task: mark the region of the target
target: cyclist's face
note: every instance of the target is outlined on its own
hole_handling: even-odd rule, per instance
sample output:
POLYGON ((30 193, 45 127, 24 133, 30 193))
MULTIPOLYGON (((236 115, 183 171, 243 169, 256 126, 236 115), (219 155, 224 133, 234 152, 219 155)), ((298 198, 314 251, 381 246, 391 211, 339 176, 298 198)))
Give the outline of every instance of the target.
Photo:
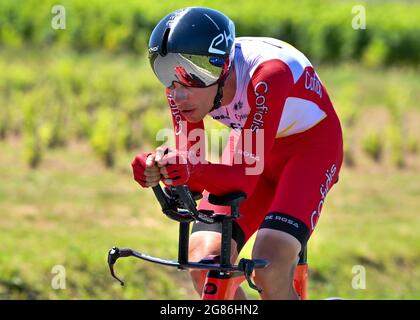
POLYGON ((183 86, 175 81, 172 86, 168 88, 179 110, 188 122, 198 122, 202 120, 213 107, 214 98, 216 94, 217 90, 217 84, 209 87, 201 88, 189 87, 183 86))

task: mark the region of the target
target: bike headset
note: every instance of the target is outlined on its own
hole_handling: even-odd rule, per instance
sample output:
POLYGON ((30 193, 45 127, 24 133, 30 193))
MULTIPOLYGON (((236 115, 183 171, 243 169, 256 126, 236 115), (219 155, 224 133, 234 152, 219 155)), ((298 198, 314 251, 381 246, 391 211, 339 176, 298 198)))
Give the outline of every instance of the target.
POLYGON ((214 99, 212 111, 220 107, 223 96, 223 88, 227 77, 231 69, 234 56, 235 27, 233 22, 221 12, 206 7, 189 7, 174 11, 163 18, 156 26, 151 34, 148 47, 150 64, 156 76, 165 87, 171 87, 174 81, 188 87, 203 88, 218 84, 217 93, 214 99))

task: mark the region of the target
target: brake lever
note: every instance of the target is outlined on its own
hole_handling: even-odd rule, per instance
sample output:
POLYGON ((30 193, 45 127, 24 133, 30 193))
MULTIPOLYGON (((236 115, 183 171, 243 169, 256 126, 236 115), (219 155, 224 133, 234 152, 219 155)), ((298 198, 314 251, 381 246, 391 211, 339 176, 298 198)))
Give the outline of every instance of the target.
POLYGON ((119 278, 115 275, 114 269, 114 265, 118 258, 119 258, 126 255, 121 255, 120 249, 116 247, 114 247, 108 251, 108 263, 110 271, 112 277, 119 281, 119 284, 120 282, 121 286, 124 286, 124 282, 119 278))
POLYGON ((239 262, 238 266, 240 270, 244 273, 245 279, 247 280, 249 287, 261 293, 262 289, 257 286, 256 285, 251 279, 253 271, 255 266, 255 262, 251 260, 242 258, 239 262))

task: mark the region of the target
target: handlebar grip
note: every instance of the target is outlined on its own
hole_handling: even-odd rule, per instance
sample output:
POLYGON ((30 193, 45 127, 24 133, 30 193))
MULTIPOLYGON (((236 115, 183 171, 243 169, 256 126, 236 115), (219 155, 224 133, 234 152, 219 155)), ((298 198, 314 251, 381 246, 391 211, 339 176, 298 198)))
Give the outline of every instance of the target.
POLYGON ((125 257, 132 256, 133 254, 133 250, 129 248, 120 248, 119 251, 119 256, 121 257, 125 257))
POLYGON ((112 265, 115 264, 116 260, 121 257, 127 257, 132 255, 133 253, 132 249, 126 248, 120 248, 114 247, 110 249, 108 255, 108 264, 112 265))

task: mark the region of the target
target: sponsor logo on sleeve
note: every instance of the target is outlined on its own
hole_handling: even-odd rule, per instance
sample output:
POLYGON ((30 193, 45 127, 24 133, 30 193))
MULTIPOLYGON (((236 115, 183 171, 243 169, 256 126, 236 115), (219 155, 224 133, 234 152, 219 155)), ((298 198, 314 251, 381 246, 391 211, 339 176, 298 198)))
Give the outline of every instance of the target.
POLYGON ((307 70, 305 73, 305 89, 315 92, 321 99, 322 97, 322 87, 320 82, 315 72, 314 73, 312 76, 307 70))
POLYGON ((258 131, 261 127, 262 129, 264 125, 264 115, 268 113, 269 108, 266 104, 266 95, 268 92, 269 88, 268 84, 264 81, 259 81, 256 85, 254 89, 254 92, 256 96, 256 101, 255 99, 256 107, 256 112, 255 112, 253 117, 253 121, 251 125, 251 130, 254 132, 258 131))

